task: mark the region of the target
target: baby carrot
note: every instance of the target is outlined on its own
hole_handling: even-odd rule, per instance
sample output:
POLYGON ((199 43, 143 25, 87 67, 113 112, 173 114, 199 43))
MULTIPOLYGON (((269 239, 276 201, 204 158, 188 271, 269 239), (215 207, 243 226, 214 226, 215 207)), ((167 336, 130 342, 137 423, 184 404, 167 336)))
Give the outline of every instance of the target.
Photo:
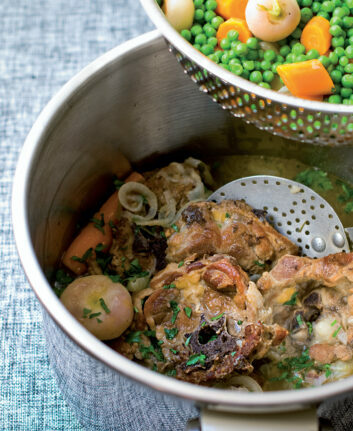
POLYGON ((239 40, 244 43, 249 39, 252 35, 246 23, 245 19, 235 18, 230 18, 219 26, 216 36, 219 44, 223 38, 225 38, 230 30, 236 30, 239 34, 239 40))
POLYGON ((319 16, 315 16, 306 24, 302 32, 300 41, 305 47, 307 52, 308 50, 315 49, 318 51, 320 55, 326 54, 329 49, 331 45, 331 39, 332 37, 329 31, 330 29, 330 22, 326 18, 319 16))
POLYGON ((218 5, 215 11, 218 15, 222 16, 223 18, 227 20, 231 18, 239 18, 245 20, 245 11, 248 1, 249 0, 217 0, 218 5))

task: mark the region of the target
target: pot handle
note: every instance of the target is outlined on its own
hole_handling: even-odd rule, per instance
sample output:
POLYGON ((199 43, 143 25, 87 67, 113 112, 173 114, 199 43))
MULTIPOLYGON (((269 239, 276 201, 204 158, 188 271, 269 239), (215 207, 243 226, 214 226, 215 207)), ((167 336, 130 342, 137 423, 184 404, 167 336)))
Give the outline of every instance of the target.
POLYGON ((319 431, 319 424, 316 409, 309 409, 300 411, 276 413, 265 414, 247 413, 234 413, 207 409, 203 408, 200 413, 200 419, 190 421, 186 429, 188 431, 261 431, 319 431))

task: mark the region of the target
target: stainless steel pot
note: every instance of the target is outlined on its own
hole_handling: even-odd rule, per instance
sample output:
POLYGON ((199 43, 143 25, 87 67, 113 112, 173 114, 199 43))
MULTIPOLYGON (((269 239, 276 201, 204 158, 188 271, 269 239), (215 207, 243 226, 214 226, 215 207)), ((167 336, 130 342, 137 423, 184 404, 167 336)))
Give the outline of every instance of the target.
POLYGON ((353 377, 320 388, 266 393, 244 393, 206 388, 186 383, 155 373, 119 355, 86 331, 64 308, 53 292, 48 281, 73 231, 75 223, 84 209, 95 207, 116 168, 120 150, 134 163, 176 151, 184 155, 241 154, 260 154, 295 158, 306 163, 311 163, 353 181, 353 148, 316 147, 275 137, 233 118, 202 95, 169 55, 159 34, 152 32, 130 41, 100 57, 67 83, 42 112, 28 136, 20 157, 13 188, 13 225, 18 250, 25 272, 44 310, 44 326, 50 359, 62 391, 83 422, 92 429, 111 430, 120 422, 120 429, 168 429, 169 417, 178 418, 174 429, 182 429, 188 419, 198 414, 195 406, 204 408, 202 421, 203 430, 227 429, 227 422, 233 430, 237 421, 250 429, 266 429, 275 429, 275 423, 285 429, 300 429, 300 422, 310 425, 312 430, 316 429, 314 409, 321 401, 353 390, 353 377), (141 419, 147 416, 148 424, 141 428, 141 419), (214 426, 215 411, 221 411, 214 426), (127 414, 131 402, 135 411, 127 414), (283 425, 284 418, 295 419, 283 425))

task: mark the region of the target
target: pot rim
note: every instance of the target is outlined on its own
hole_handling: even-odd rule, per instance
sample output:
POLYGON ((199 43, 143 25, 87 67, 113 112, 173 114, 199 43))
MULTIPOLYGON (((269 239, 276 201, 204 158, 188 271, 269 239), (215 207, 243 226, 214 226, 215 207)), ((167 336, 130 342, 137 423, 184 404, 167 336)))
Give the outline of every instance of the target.
POLYGON ((209 388, 179 381, 152 371, 122 356, 104 344, 85 329, 66 309, 57 297, 48 282, 36 258, 30 235, 28 220, 29 203, 27 199, 32 172, 35 168, 36 161, 45 145, 46 140, 70 107, 90 85, 104 77, 104 72, 116 65, 127 56, 133 57, 134 50, 146 46, 161 43, 161 36, 157 29, 122 44, 96 59, 66 83, 44 108, 27 136, 19 158, 13 184, 12 207, 12 217, 15 241, 20 259, 26 275, 39 301, 60 328, 77 344, 91 356, 127 377, 161 392, 213 406, 228 406, 234 410, 243 411, 247 409, 258 410, 274 409, 283 411, 301 407, 307 404, 316 403, 326 398, 347 392, 353 389, 353 376, 321 387, 297 390, 257 393, 248 393, 209 388))

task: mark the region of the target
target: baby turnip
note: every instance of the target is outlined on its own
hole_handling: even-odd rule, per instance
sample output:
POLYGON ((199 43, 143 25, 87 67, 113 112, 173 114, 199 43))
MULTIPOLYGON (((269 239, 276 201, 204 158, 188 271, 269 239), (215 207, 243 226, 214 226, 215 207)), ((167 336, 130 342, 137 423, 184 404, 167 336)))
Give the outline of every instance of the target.
POLYGON ((102 340, 109 340, 119 337, 130 325, 133 319, 134 314, 131 296, 125 287, 119 283, 114 283, 109 277, 102 275, 93 275, 79 278, 78 278, 68 285, 61 296, 61 300, 70 313, 92 333, 98 338, 102 340))
POLYGON ((251 32, 258 38, 267 42, 275 42, 285 38, 291 34, 295 30, 299 23, 301 18, 300 9, 296 0, 249 0, 245 11, 246 21, 251 32))
POLYGON ((172 26, 179 32, 184 29, 188 29, 192 26, 194 15, 194 4, 193 0, 164 0, 163 10, 167 19, 172 26))

